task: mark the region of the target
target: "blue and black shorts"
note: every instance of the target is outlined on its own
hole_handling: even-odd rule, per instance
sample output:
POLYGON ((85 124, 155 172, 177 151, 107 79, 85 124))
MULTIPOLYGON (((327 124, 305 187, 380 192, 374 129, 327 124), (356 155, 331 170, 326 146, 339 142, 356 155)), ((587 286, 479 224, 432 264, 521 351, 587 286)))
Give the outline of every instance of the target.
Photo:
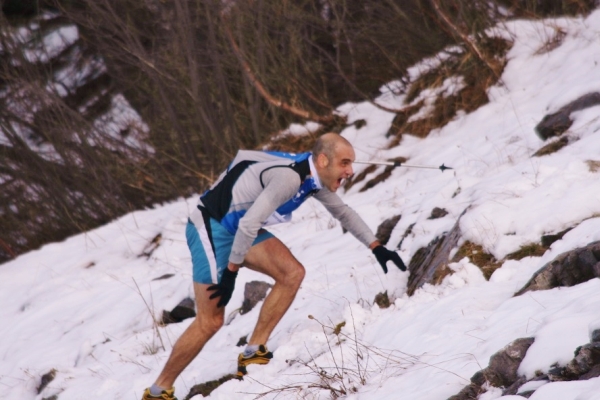
MULTIPOLYGON (((192 212, 186 227, 186 233, 187 243, 191 253, 193 268, 193 281, 197 283, 206 284, 216 284, 220 281, 223 270, 227 267, 230 254, 235 236, 230 233, 216 220, 207 215, 208 214, 197 209, 192 212)), ((263 230, 259 234, 253 242, 253 246, 275 235, 263 230)))

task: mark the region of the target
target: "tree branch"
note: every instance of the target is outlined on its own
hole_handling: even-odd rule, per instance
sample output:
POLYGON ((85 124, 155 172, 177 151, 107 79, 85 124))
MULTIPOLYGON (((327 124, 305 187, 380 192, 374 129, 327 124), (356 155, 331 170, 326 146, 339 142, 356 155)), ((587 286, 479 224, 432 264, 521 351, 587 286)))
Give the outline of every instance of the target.
POLYGON ((231 46, 243 69, 248 79, 261 96, 270 104, 293 114, 306 120, 311 120, 325 124, 333 122, 336 118, 336 116, 332 114, 323 116, 317 115, 311 112, 294 106, 272 96, 256 76, 251 67, 244 57, 233 36, 227 20, 227 15, 222 14, 222 20, 225 31, 231 46))
POLYGON ((497 70, 478 47, 474 40, 473 40, 466 34, 460 31, 460 30, 444 13, 441 9, 439 5, 438 0, 431 0, 431 4, 441 20, 445 23, 453 34, 461 39, 474 55, 480 59, 492 72, 496 78, 500 78, 499 77, 497 70))

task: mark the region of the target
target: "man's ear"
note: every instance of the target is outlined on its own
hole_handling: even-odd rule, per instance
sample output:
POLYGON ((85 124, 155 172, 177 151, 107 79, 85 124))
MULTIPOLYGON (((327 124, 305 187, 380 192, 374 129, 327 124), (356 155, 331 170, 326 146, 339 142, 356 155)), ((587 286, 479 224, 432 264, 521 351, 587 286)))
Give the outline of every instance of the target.
POLYGON ((317 160, 317 164, 318 164, 320 168, 325 168, 328 166, 329 162, 329 161, 326 155, 322 153, 318 155, 317 160))

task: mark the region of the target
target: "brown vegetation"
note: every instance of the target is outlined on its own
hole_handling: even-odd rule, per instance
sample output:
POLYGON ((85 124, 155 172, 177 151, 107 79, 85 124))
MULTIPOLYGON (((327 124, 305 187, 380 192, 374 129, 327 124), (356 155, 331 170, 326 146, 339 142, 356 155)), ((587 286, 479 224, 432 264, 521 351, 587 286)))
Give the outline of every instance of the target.
POLYGON ((480 268, 486 280, 489 280, 494 271, 500 267, 503 264, 497 260, 490 254, 484 251, 483 247, 469 241, 465 241, 451 260, 451 262, 457 262, 467 256, 471 262, 480 268))

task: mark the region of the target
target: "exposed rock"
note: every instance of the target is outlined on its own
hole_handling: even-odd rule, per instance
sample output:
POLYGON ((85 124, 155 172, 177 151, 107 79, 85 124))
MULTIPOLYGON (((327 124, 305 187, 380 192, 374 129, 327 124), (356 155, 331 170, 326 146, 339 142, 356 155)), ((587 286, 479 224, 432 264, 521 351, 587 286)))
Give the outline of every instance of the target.
POLYGON ((495 387, 506 387, 505 394, 515 394, 519 387, 526 382, 526 378, 517 376, 517 370, 527 351, 534 341, 534 338, 521 338, 514 341, 507 346, 490 357, 490 362, 488 367, 475 373, 471 379, 471 383, 460 391, 457 395, 452 396, 447 400, 476 400, 478 396, 487 390, 483 387, 486 383, 495 387))
POLYGON ((537 271, 526 285, 514 294, 517 296, 531 290, 545 290, 562 286, 573 286, 587 281, 600 276, 600 241, 588 244, 587 246, 563 253, 537 271))
POLYGON ((587 374, 594 369, 594 372, 589 375, 594 375, 600 367, 600 343, 589 343, 578 348, 575 357, 565 366, 552 368, 549 372, 550 381, 568 381, 581 379, 585 376, 587 377, 582 379, 588 379, 587 374))
POLYGON ((236 345, 238 347, 247 345, 248 343, 247 341, 248 335, 244 335, 246 336, 241 336, 236 345))
POLYGON ((572 112, 588 108, 600 104, 600 93, 589 93, 566 105, 561 108, 557 112, 545 116, 542 120, 535 128, 536 133, 542 140, 546 140, 551 137, 560 135, 564 132, 571 126, 573 122, 569 116, 572 112))
POLYGON ((533 390, 529 390, 527 391, 518 393, 518 395, 523 397, 528 398, 532 396, 535 391, 533 390))
POLYGON ((200 384, 193 386, 188 394, 183 400, 188 400, 193 397, 197 395, 201 395, 205 397, 209 396, 212 391, 213 391, 221 385, 226 382, 233 379, 240 379, 235 375, 229 374, 217 380, 210 381, 200 384))
POLYGON ((42 375, 40 384, 37 389, 37 393, 40 394, 47 386, 47 385, 55 379, 57 370, 53 369, 52 369, 47 373, 43 375, 42 375))
POLYGON ((384 221, 378 226, 377 231, 375 236, 383 245, 387 244, 390 238, 392 232, 395 227, 400 219, 401 219, 401 215, 396 215, 396 216, 389 218, 384 221))
POLYGON ((192 318, 196 316, 194 300, 188 297, 182 300, 174 309, 170 311, 163 310, 162 321, 163 324, 176 323, 180 322, 188 318, 192 318))
POLYGON ((591 342, 600 342, 600 329, 597 329, 593 331, 590 336, 591 342))
POLYGON ((246 283, 244 293, 244 300, 239 314, 244 314, 248 312, 253 309, 256 304, 264 299, 268 290, 273 286, 265 282, 259 281, 253 281, 246 283))
POLYGON ((477 400, 479 395, 486 391, 481 386, 471 383, 460 391, 459 393, 448 398, 447 400, 477 400))
POLYGON ((432 211, 430 216, 428 219, 434 220, 432 219, 438 219, 448 215, 448 211, 442 208, 435 207, 432 211))
POLYGON ((579 380, 586 380, 594 378, 600 376, 600 365, 595 365, 592 369, 579 377, 579 380))
POLYGON ((490 359, 490 364, 484 371, 484 375, 486 379, 492 386, 499 387, 509 387, 518 380, 517 370, 527 351, 534 341, 534 338, 521 338, 514 341, 503 349, 493 355, 490 359))
POLYGON ((572 227, 567 229, 566 229, 558 233, 554 234, 543 235, 541 238, 541 245, 546 248, 548 248, 555 242, 562 239, 563 236, 571 230, 573 229, 572 227))
POLYGON ((512 395, 516 395, 518 391, 518 390, 523 384, 527 382, 527 381, 526 377, 522 376, 521 376, 501 393, 503 396, 512 395))
POLYGON ((460 237, 460 231, 459 222, 466 209, 461 214, 452 229, 448 233, 436 238, 426 247, 419 249, 412 258, 408 267, 410 273, 407 286, 407 293, 410 297, 415 291, 426 283, 433 283, 438 269, 442 269, 447 267, 450 253, 457 244, 460 237))
POLYGON ((544 380, 552 382, 559 381, 586 380, 600 376, 600 342, 594 342, 578 347, 575 351, 575 357, 565 366, 553 365, 548 374, 536 376, 528 381, 524 376, 518 376, 517 371, 529 348, 534 343, 534 338, 522 338, 516 340, 492 356, 488 367, 475 373, 471 379, 471 383, 456 395, 447 400, 476 400, 480 394, 485 392, 485 384, 497 387, 504 387, 502 395, 518 395, 528 398, 533 394, 534 390, 522 392, 517 391, 527 382, 544 380))

